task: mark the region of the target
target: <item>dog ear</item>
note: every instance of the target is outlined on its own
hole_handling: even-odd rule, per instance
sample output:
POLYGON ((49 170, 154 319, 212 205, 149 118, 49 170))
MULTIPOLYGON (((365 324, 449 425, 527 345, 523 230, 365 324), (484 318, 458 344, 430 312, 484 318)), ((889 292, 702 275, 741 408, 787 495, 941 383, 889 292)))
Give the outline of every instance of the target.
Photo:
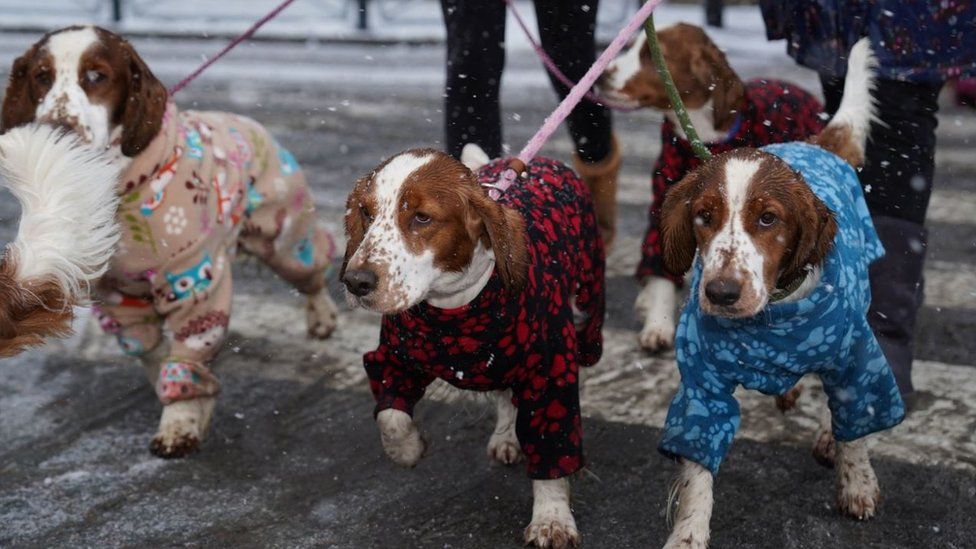
POLYGON ((144 150, 161 129, 168 96, 167 90, 153 74, 146 64, 127 41, 119 40, 128 69, 128 87, 121 118, 122 131, 121 142, 122 153, 130 158, 144 150))
POLYGON ((664 266, 672 273, 676 275, 682 275, 691 268, 697 246, 691 210, 691 203, 699 191, 699 177, 696 170, 689 173, 678 183, 667 190, 661 210, 661 217, 660 221, 664 266))
POLYGON ((742 81, 731 67, 725 55, 707 35, 702 29, 695 27, 697 31, 694 38, 700 44, 693 56, 691 65, 693 74, 700 84, 709 89, 713 103, 713 127, 717 130, 731 125, 738 113, 742 111, 744 105, 745 89, 742 81))
POLYGON ((838 229, 834 214, 804 183, 800 192, 803 196, 802 201, 794 210, 799 215, 798 232, 790 258, 780 277, 779 283, 787 284, 799 276, 811 265, 817 265, 823 262, 831 248, 838 229))
POLYGON ((368 186, 371 175, 360 178, 356 183, 354 189, 350 194, 347 199, 344 223, 347 242, 343 262, 339 274, 339 280, 343 278, 349 261, 355 253, 364 239, 366 227, 361 210, 362 192, 368 186))
POLYGON ((472 191, 468 198, 468 212, 466 216, 466 224, 469 233, 476 237, 480 234, 484 244, 494 252, 496 269, 505 287, 516 292, 523 288, 526 282, 528 267, 528 252, 526 242, 525 223, 521 215, 513 209, 502 206, 488 197, 480 187, 470 187, 472 191), (484 229, 479 231, 479 225, 484 229))
POLYGON ((8 84, 0 113, 0 134, 11 129, 26 124, 34 120, 36 107, 30 97, 28 74, 37 46, 32 46, 25 54, 17 58, 13 63, 8 84))

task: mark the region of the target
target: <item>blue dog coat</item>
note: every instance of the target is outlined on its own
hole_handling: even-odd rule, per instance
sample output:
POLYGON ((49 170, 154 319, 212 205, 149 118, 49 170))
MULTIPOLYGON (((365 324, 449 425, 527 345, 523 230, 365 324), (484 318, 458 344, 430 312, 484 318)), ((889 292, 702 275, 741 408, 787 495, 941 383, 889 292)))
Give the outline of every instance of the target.
POLYGON ((850 441, 899 424, 904 416, 904 407, 893 374, 865 318, 871 301, 867 266, 885 252, 875 233, 856 173, 842 159, 818 147, 797 142, 767 146, 761 150, 779 157, 802 175, 811 188, 834 214, 839 228, 832 247, 823 265, 820 283, 808 297, 792 303, 769 303, 763 311, 752 318, 730 319, 702 314, 698 294, 702 268, 700 259, 695 262, 690 297, 682 313, 676 335, 676 357, 682 381, 670 406, 659 451, 671 457, 684 457, 716 473, 739 425, 739 407, 733 393, 737 385, 774 395, 784 394, 807 372, 820 375, 832 415, 833 433, 837 441, 850 441))

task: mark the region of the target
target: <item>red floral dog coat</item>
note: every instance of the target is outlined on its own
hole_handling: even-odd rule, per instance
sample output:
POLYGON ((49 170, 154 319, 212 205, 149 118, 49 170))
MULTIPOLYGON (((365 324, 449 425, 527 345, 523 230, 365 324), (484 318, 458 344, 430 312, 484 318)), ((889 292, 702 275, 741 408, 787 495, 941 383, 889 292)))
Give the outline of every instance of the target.
MULTIPOLYGON (((584 465, 578 389, 579 367, 595 364, 601 356, 604 307, 604 253, 587 188, 571 170, 556 161, 538 158, 527 167, 528 177, 507 190, 498 202, 521 213, 526 223, 526 239, 529 261, 527 283, 519 294, 506 290, 496 272, 473 302, 456 309, 438 309, 425 302, 399 314, 383 316, 379 348, 364 355, 364 363, 377 404, 374 412, 392 408, 410 414, 430 383, 438 377, 459 388, 480 391, 513 389, 513 403, 517 408, 516 434, 527 460, 528 475, 534 479, 555 479, 575 473, 584 465), (574 305, 584 319, 574 321, 574 305)), ((478 170, 479 183, 498 182, 506 164, 498 159, 478 170)))

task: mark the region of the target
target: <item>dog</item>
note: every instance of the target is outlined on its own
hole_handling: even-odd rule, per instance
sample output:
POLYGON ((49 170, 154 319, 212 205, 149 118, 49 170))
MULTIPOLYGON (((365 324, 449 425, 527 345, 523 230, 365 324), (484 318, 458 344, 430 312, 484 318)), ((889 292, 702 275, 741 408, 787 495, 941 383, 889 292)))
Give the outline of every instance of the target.
MULTIPOLYGON (((159 428, 150 449, 160 457, 180 457, 197 450, 206 434, 220 384, 208 367, 227 333, 232 295, 231 263, 238 249, 259 257, 307 298, 308 334, 316 338, 328 337, 336 325, 336 307, 325 289, 325 273, 335 249, 333 238, 317 221, 311 195, 296 159, 255 121, 229 113, 180 111, 168 96, 166 89, 128 42, 105 29, 85 25, 50 32, 14 61, 0 116, 0 132, 37 122, 67 127, 92 149, 106 156, 119 173, 114 179, 119 202, 79 200, 86 177, 65 178, 63 185, 47 185, 47 202, 24 202, 24 219, 51 214, 56 209, 79 209, 76 216, 115 216, 117 245, 106 270, 96 285, 95 313, 103 330, 115 335, 124 352, 141 360, 163 406, 159 428)), ((86 235, 67 222, 54 231, 59 239, 100 240, 101 250, 110 237, 101 233, 86 235)), ((66 246, 50 250, 53 261, 74 263, 76 250, 66 246)), ((44 334, 31 339, 6 339, 6 354, 14 353, 26 343, 37 343, 44 334)), ((31 268, 55 274, 56 269, 45 267, 45 258, 17 255, 19 263, 41 262, 31 268)), ((60 324, 51 326, 49 335, 64 331, 60 324)), ((43 162, 63 162, 60 156, 48 156, 43 162)))
POLYGON ((364 364, 376 402, 375 415, 385 452, 395 463, 412 468, 424 454, 425 444, 412 419, 413 408, 436 377, 464 390, 491 391, 496 395, 497 424, 488 444, 489 458, 508 465, 525 458, 534 493, 532 520, 524 532, 525 542, 540 547, 569 547, 578 544, 579 535, 570 507, 569 476, 584 467, 578 387, 580 366, 594 365, 601 356, 604 307, 604 251, 592 204, 584 183, 569 168, 552 160, 536 159, 528 165, 524 178, 506 191, 496 203, 482 187, 498 181, 507 165, 500 159, 478 167, 485 154, 469 145, 462 159, 474 168, 433 149, 407 150, 388 159, 358 181, 348 199, 345 224, 348 241, 341 275, 351 303, 383 314, 379 346, 364 356, 364 364))
POLYGON ((738 426, 739 412, 733 393, 737 385, 771 394, 784 394, 806 373, 817 373, 823 382, 829 406, 823 427, 836 443, 837 501, 840 512, 865 521, 875 514, 881 493, 862 437, 897 425, 906 413, 893 374, 865 318, 870 302, 868 265, 884 253, 873 227, 854 167, 863 162, 864 146, 875 110, 872 97, 874 58, 867 39, 862 39, 851 51, 845 90, 839 110, 823 131, 809 141, 730 150, 705 162, 668 191, 661 211, 665 259, 673 273, 693 268, 691 295, 681 315, 676 341, 677 359, 682 381, 669 409, 659 451, 682 462, 677 486, 678 515, 666 547, 706 547, 709 539, 709 522, 712 511, 712 482, 738 426))
MULTIPOLYGON (((742 147, 759 147, 768 144, 802 140, 818 133, 824 125, 821 103, 811 94, 791 83, 774 79, 757 79, 743 82, 729 64, 725 56, 702 29, 693 25, 683 23, 660 29, 657 35, 666 61, 696 129, 709 150, 715 154, 742 147)), ((666 115, 662 130, 662 150, 652 169, 652 201, 649 212, 649 224, 643 241, 641 258, 635 276, 643 287, 634 305, 644 320, 638 343, 647 351, 656 352, 673 347, 677 298, 684 281, 679 273, 670 273, 664 264, 660 236, 660 211, 667 189, 700 164, 674 115, 642 32, 628 51, 610 63, 598 83, 599 92, 613 101, 635 108, 651 108, 666 115)))

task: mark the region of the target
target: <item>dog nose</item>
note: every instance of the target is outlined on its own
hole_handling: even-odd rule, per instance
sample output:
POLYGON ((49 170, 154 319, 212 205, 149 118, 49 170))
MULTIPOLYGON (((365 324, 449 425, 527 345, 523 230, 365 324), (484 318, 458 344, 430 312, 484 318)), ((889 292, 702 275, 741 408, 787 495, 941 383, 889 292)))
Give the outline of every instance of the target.
POLYGON ((346 271, 342 279, 348 290, 355 295, 361 297, 366 295, 376 289, 378 278, 374 271, 363 269, 352 269, 346 271))
POLYGON ((706 297, 714 304, 722 306, 727 306, 735 304, 739 300, 741 293, 741 284, 732 279, 724 278, 720 278, 708 282, 705 288, 706 297))

